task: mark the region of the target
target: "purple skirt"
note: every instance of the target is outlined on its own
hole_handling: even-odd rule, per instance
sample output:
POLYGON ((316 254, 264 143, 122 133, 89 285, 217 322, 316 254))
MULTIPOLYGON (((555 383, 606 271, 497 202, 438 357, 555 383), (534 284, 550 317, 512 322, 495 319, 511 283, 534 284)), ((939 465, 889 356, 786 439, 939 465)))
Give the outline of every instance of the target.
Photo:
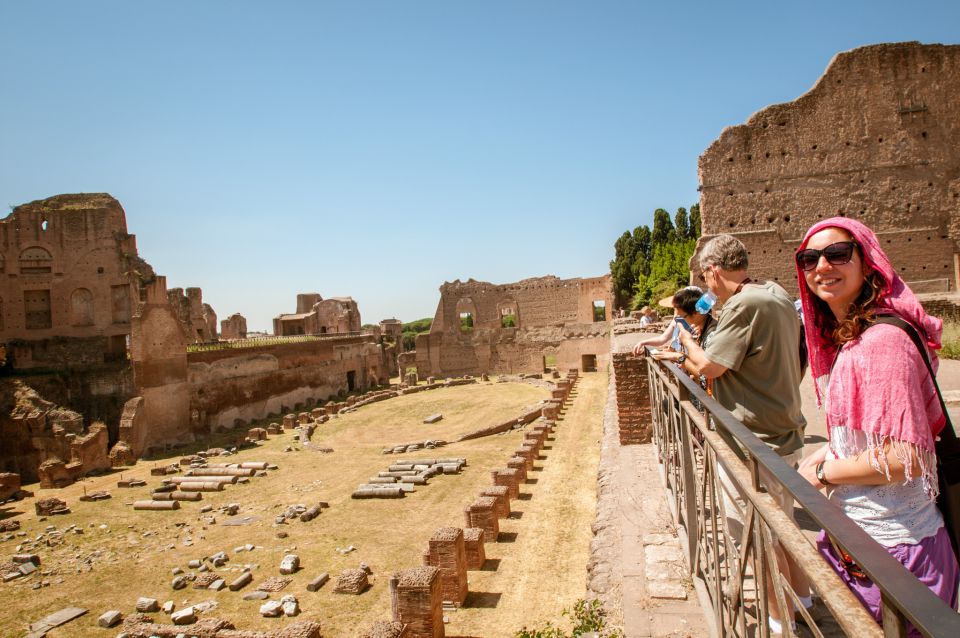
MULTIPOLYGON (((947 604, 952 609, 957 610, 960 571, 946 528, 942 527, 935 535, 924 539, 917 544, 902 544, 884 548, 947 604)), ((865 607, 880 624, 881 620, 881 591, 869 578, 858 578, 853 576, 841 565, 833 547, 823 530, 817 538, 817 549, 865 607)), ((909 636, 922 636, 909 622, 908 626, 909 636)))

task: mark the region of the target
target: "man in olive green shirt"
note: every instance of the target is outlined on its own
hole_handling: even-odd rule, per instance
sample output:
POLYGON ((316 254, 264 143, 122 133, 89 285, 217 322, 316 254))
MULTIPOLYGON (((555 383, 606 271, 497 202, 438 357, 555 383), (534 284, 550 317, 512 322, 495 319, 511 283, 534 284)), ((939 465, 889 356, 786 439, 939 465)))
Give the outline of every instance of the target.
MULTIPOLYGON (((719 235, 706 243, 700 253, 699 263, 704 281, 722 305, 717 325, 705 352, 688 332, 681 331, 681 342, 687 353, 687 359, 697 371, 708 379, 713 379, 713 393, 718 402, 760 439, 778 453, 789 466, 796 467, 801 457, 806 422, 802 414, 799 387, 801 376, 799 353, 800 323, 793 302, 784 289, 774 282, 752 282, 747 274, 748 258, 746 249, 740 241, 729 235, 719 235)), ((717 472, 724 486, 724 497, 728 532, 738 541, 742 533, 744 497, 721 466, 717 472)), ((793 498, 765 471, 761 470, 761 483, 789 516, 793 519, 793 498)), ((779 609, 772 603, 770 628, 781 628, 779 609)), ((807 586, 800 572, 796 569, 795 591, 802 596, 807 586)), ((738 452, 739 447, 730 434, 721 427, 718 433, 738 452)), ((781 569, 790 579, 791 569, 780 559, 781 569)))

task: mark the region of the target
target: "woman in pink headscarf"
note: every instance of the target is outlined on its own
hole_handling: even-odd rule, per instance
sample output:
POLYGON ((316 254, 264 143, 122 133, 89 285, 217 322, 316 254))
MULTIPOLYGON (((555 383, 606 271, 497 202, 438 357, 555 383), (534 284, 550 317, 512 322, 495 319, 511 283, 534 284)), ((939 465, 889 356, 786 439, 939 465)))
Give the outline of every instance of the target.
MULTIPOLYGON (((796 254, 797 268, 811 372, 815 381, 818 398, 825 411, 830 442, 804 459, 798 470, 814 487, 827 489, 828 498, 951 607, 957 607, 958 564, 936 503, 937 482, 934 440, 946 423, 934 383, 917 346, 902 328, 874 321, 879 314, 894 314, 915 328, 926 345, 935 371, 938 363, 932 350, 940 348, 941 321, 926 314, 910 289, 895 272, 873 232, 859 221, 838 217, 819 222, 808 231, 796 254)), ((879 622, 881 618, 880 591, 821 531, 817 548, 879 622)))

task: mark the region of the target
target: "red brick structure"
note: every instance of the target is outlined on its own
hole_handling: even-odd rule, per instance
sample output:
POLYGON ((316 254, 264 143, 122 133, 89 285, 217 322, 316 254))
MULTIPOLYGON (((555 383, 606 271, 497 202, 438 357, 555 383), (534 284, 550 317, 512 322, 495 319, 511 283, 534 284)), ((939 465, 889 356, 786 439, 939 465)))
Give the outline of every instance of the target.
POLYGON ((293 314, 281 314, 273 320, 274 334, 278 336, 331 334, 340 333, 359 333, 361 328, 361 319, 357 304, 351 297, 338 297, 325 300, 317 293, 297 294, 297 311, 293 314))
POLYGON ((496 542, 499 534, 499 528, 498 519, 496 513, 496 499, 492 497, 478 497, 472 504, 465 509, 465 519, 466 527, 470 528, 474 527, 481 528, 484 532, 483 538, 484 542, 496 542))
POLYGON ((559 368, 577 367, 587 363, 595 368, 607 364, 609 348, 609 332, 613 299, 610 275, 599 277, 562 280, 554 276, 539 277, 502 285, 476 281, 444 283, 439 290, 441 296, 430 332, 418 336, 416 342, 416 367, 420 377, 491 373, 507 374, 524 372, 541 373, 546 367, 546 357, 554 356, 559 368))
POLYGON ((430 539, 428 549, 424 555, 424 565, 438 568, 440 572, 443 600, 457 606, 461 605, 466 598, 468 589, 467 578, 467 563, 465 550, 463 529, 454 527, 445 527, 437 530, 430 539))
POLYGON ((519 495, 519 477, 517 471, 513 469, 507 468, 493 471, 492 476, 494 485, 503 486, 507 487, 510 499, 517 499, 519 495))
POLYGON ((626 352, 620 352, 616 346, 613 356, 613 374, 619 424, 619 438, 622 445, 647 443, 651 441, 652 432, 647 365, 643 358, 634 355, 628 346, 626 352))
POLYGON ((443 597, 440 570, 434 567, 425 566, 402 570, 393 576, 390 581, 393 608, 395 612, 394 620, 405 624, 408 638, 443 638, 445 634, 442 607, 443 597))
POLYGON ((226 319, 221 320, 220 338, 226 340, 247 339, 247 325, 245 317, 239 313, 235 313, 226 319))
POLYGON ((466 565, 468 570, 481 570, 486 560, 485 555, 485 531, 481 528, 468 527, 463 530, 466 565))
POLYGON ((527 472, 533 471, 534 466, 534 461, 538 455, 536 449, 528 445, 523 445, 515 452, 515 456, 524 459, 527 472))
POLYGON ((495 509, 497 517, 501 519, 508 517, 511 511, 510 504, 509 487, 499 485, 481 489, 480 496, 491 497, 496 498, 496 504, 495 509))
POLYGON ((519 456, 514 456, 507 460, 507 468, 517 470, 518 482, 523 483, 526 481, 527 475, 527 460, 519 456))

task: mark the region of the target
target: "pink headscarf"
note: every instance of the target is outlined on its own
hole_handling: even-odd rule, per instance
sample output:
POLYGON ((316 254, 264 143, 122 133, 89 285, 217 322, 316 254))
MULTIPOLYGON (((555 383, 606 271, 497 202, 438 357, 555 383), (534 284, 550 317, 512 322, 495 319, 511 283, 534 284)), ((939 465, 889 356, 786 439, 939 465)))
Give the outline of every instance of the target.
MULTIPOLYGON (((811 236, 824 229, 833 227, 845 230, 861 248, 865 265, 880 274, 885 284, 877 304, 877 309, 895 314, 915 327, 931 349, 941 348, 942 323, 940 319, 927 315, 922 306, 908 286, 894 270, 887 256, 883 251, 875 234, 861 222, 845 217, 833 217, 817 223, 808 230, 797 251, 805 249, 811 236)), ((837 352, 835 346, 821 336, 822 318, 813 304, 814 295, 806 285, 804 273, 797 265, 798 281, 803 310, 804 323, 808 347, 811 372, 814 379, 818 379, 829 372, 837 352)))
MULTIPOLYGON (((831 396, 827 417, 829 426, 846 425, 836 432, 842 436, 847 428, 866 432, 869 448, 881 448, 886 439, 918 447, 923 479, 929 493, 935 494, 935 462, 931 433, 934 437, 943 426, 944 418, 935 394, 936 390, 924 364, 905 358, 902 350, 871 340, 872 345, 862 341, 856 357, 866 356, 871 363, 868 370, 858 368, 856 364, 836 367, 837 383, 846 390, 831 396), (924 396, 903 392, 910 379, 919 384, 924 396), (858 388, 857 380, 869 379, 872 387, 858 388), (830 423, 832 415, 842 415, 843 423, 830 423)), ((943 325, 940 319, 927 315, 912 291, 895 271, 873 232, 861 222, 843 217, 834 217, 819 222, 809 229, 797 250, 803 250, 814 234, 831 227, 845 230, 859 246, 867 268, 880 274, 884 283, 875 308, 881 313, 895 314, 916 328, 929 349, 939 349, 943 325)), ((804 273, 797 265, 798 279, 811 372, 821 405, 838 350, 830 340, 822 336, 823 314, 814 304, 815 297, 806 284, 804 273)), ((831 445, 845 445, 845 441, 834 441, 831 434, 831 445)), ((937 369, 937 358, 931 353, 933 369, 937 369)), ((905 455, 907 451, 898 449, 898 455, 905 455)))

